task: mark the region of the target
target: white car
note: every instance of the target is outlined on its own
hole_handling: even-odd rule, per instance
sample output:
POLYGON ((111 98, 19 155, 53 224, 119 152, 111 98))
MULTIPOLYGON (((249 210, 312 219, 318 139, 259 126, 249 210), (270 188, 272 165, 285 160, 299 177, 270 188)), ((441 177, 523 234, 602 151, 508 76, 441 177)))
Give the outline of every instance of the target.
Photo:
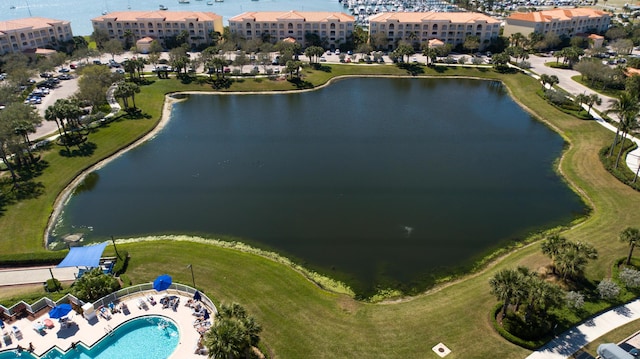
POLYGON ((335 52, 336 55, 339 55, 340 54, 340 50, 338 49, 336 49, 335 52))

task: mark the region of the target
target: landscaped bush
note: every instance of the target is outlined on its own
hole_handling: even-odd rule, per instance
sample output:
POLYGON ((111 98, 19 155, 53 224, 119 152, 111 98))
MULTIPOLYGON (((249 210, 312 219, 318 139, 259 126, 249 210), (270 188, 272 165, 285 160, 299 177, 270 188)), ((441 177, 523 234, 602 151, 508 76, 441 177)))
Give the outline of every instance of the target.
POLYGON ((84 275, 74 283, 71 289, 71 293, 78 298, 84 301, 94 301, 103 297, 120 289, 120 282, 113 276, 104 274, 101 268, 96 268, 82 274, 84 275))
POLYGON ((47 280, 45 286, 45 290, 48 292, 53 292, 57 291, 62 290, 62 286, 60 282, 56 279, 52 278, 47 280))
POLYGON ((628 153, 636 149, 637 145, 630 140, 626 139, 622 145, 619 140, 619 142, 614 150, 614 155, 608 157, 610 150, 610 146, 606 146, 600 150, 599 155, 601 161, 605 169, 620 181, 638 191, 640 191, 640 179, 638 179, 634 182, 635 173, 634 173, 628 168, 624 162, 624 158, 628 155, 628 153), (620 145, 624 146, 623 153, 619 164, 617 168, 615 168, 615 164, 620 145))
POLYGON ((537 341, 525 340, 518 337, 512 334, 505 329, 502 324, 499 323, 497 319, 502 309, 502 304, 498 303, 494 308, 491 319, 495 330, 504 338, 510 342, 517 345, 527 349, 534 350, 544 344, 544 341, 537 341))
POLYGON ((114 266, 112 270, 114 275, 117 276, 123 274, 126 270, 128 263, 129 258, 129 254, 128 251, 122 251, 119 253, 121 257, 118 257, 114 266))
POLYGON ((5 254, 0 256, 0 267, 18 267, 31 266, 52 265, 56 265, 61 262, 68 253, 67 249, 62 251, 53 251, 30 253, 13 254, 9 255, 5 254))
POLYGON ((568 291, 565 296, 565 300, 567 305, 567 307, 574 309, 580 309, 584 306, 585 302, 583 293, 572 291, 568 291))
POLYGON ((625 267, 620 271, 619 276, 620 281, 628 288, 635 288, 640 287, 640 271, 632 269, 625 267))
POLYGON ((516 313, 511 312, 503 319, 502 323, 505 330, 514 335, 520 338, 528 341, 539 340, 548 336, 552 328, 552 322, 546 318, 541 316, 531 315, 526 318, 516 313))
POLYGON ((609 279, 603 279, 598 285, 597 289, 599 293, 600 298, 606 300, 613 300, 617 298, 620 293, 620 287, 616 283, 609 279))

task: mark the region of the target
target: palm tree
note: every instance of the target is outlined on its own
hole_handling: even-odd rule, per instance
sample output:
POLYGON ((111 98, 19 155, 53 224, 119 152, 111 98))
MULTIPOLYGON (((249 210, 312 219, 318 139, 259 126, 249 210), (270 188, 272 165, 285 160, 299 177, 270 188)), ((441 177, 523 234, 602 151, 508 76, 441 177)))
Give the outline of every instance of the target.
POLYGON ((587 103, 589 96, 583 93, 581 94, 576 95, 575 100, 578 104, 578 106, 582 107, 583 104, 587 103))
POLYGON ((517 270, 509 269, 503 269, 495 274, 489 281, 491 288, 491 293, 497 297, 497 299, 503 301, 503 305, 501 317, 503 318, 506 316, 507 310, 513 298, 516 294, 517 286, 521 279, 521 275, 517 270))
POLYGON ((260 340, 259 334, 262 329, 252 317, 248 316, 244 308, 235 302, 231 305, 222 304, 219 310, 216 314, 214 323, 210 330, 205 334, 204 343, 205 347, 209 350, 210 357, 223 358, 249 357, 251 352, 251 348, 257 346, 260 340))
POLYGON ((607 114, 612 113, 618 113, 619 119, 618 126, 614 138, 613 142, 608 155, 609 157, 613 154, 613 150, 617 144, 619 134, 623 127, 626 120, 630 118, 635 119, 640 111, 640 106, 633 96, 627 92, 622 92, 617 99, 610 107, 606 112, 607 114))
POLYGON ((619 236, 620 241, 625 242, 629 244, 629 251, 626 263, 628 265, 630 264, 634 248, 640 241, 640 230, 632 227, 628 227, 622 231, 619 236))
POLYGON ((582 242, 567 242, 565 246, 563 246, 560 252, 555 256, 555 265, 563 279, 572 278, 576 278, 582 274, 589 260, 596 259, 598 255, 596 249, 590 245, 582 242))
POLYGON ((630 133, 630 132, 638 127, 638 124, 636 118, 640 112, 640 107, 638 107, 635 113, 629 113, 625 118, 620 120, 620 130, 622 134, 622 139, 620 142, 620 146, 618 154, 616 160, 614 168, 617 168, 624 148, 624 143, 626 139, 626 134, 630 133))
POLYGON ((598 105, 598 106, 602 104, 602 99, 595 93, 588 95, 586 102, 585 102, 588 106, 588 113, 590 112, 593 106, 594 105, 598 105))
POLYGON ((567 242, 566 238, 556 235, 552 235, 546 239, 542 242, 541 247, 542 253, 548 256, 552 261, 552 269, 554 274, 556 273, 556 269, 555 262, 556 257, 562 250, 566 246, 567 242))

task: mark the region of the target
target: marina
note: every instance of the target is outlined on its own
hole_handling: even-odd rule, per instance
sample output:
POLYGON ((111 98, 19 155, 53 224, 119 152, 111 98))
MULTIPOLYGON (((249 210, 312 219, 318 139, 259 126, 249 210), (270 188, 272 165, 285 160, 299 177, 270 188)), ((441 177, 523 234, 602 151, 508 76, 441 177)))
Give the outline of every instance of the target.
POLYGON ((356 23, 362 26, 368 26, 369 20, 369 16, 380 13, 391 12, 453 12, 464 11, 448 2, 440 0, 338 0, 347 11, 355 17, 356 23))

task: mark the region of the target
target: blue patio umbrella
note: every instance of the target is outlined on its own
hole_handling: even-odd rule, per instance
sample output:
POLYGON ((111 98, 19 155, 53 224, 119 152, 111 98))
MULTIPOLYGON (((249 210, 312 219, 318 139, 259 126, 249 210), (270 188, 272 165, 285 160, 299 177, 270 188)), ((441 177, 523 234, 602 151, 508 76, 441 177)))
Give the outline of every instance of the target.
POLYGON ((66 304, 61 304, 54 307, 50 310, 49 315, 50 318, 55 319, 61 318, 67 315, 72 309, 71 305, 64 303, 66 304))
POLYGON ((204 320, 208 320, 210 317, 209 311, 205 309, 204 314, 203 316, 204 320))
POLYGON ((200 301, 201 299, 201 295, 199 291, 196 291, 193 296, 193 299, 196 301, 200 301))
POLYGON ((163 291, 169 288, 172 283, 172 277, 166 274, 164 274, 159 276, 154 280, 153 284, 153 288, 157 291, 163 291))

